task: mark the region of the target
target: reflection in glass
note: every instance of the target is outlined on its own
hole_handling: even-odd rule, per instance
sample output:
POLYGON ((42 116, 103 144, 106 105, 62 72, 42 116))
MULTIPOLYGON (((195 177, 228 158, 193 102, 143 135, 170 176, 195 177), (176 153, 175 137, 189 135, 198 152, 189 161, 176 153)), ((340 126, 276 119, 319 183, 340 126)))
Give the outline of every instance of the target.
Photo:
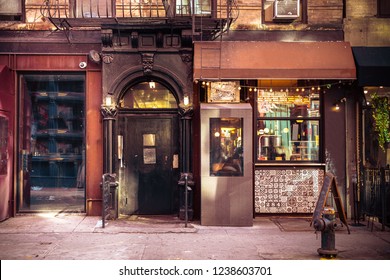
POLYGON ((320 117, 319 98, 319 93, 296 92, 290 91, 271 91, 259 90, 257 97, 257 107, 258 117, 264 117, 268 118, 277 117, 320 117))
POLYGON ((84 112, 85 90, 85 76, 81 74, 35 75, 23 75, 21 81, 25 82, 20 103, 21 111, 19 129, 19 145, 20 155, 18 159, 20 171, 18 175, 20 184, 18 188, 19 202, 19 210, 39 211, 43 210, 71 212, 85 212, 85 206, 85 116, 84 112))
POLYGON ((176 3, 176 14, 179 15, 189 15, 193 13, 193 14, 200 15, 206 15, 211 13, 211 1, 209 0, 193 0, 195 1, 189 0, 177 0, 176 3))
POLYGON ((243 176, 243 118, 210 118, 210 176, 243 176))

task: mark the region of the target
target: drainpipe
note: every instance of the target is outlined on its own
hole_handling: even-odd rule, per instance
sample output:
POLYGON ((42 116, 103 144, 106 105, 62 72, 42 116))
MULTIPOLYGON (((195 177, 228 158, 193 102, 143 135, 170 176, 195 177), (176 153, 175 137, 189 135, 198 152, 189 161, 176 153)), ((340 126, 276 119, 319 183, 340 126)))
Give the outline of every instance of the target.
MULTIPOLYGON (((101 113, 103 117, 103 174, 108 174, 115 178, 114 171, 113 153, 114 149, 114 143, 113 138, 115 118, 117 114, 117 109, 116 104, 112 100, 112 95, 107 95, 104 100, 104 102, 101 106, 101 113)), ((115 220, 118 216, 118 184, 111 184, 110 187, 111 199, 110 203, 111 207, 111 215, 115 220)), ((108 202, 103 201, 103 205, 108 202)))
POLYGON ((194 185, 193 176, 190 165, 191 153, 191 125, 193 113, 193 106, 189 102, 189 96, 185 94, 184 100, 184 104, 180 104, 179 109, 179 114, 181 117, 182 128, 181 141, 182 145, 181 146, 181 173, 180 178, 178 183, 181 188, 182 193, 181 198, 185 197, 180 201, 179 218, 185 220, 185 226, 187 227, 188 220, 193 218, 193 189, 194 185))
POLYGON ((344 199, 344 203, 347 215, 347 217, 350 212, 348 191, 348 187, 350 183, 349 180, 349 137, 348 132, 349 134, 348 125, 348 109, 347 98, 343 97, 340 101, 340 102, 344 103, 344 114, 345 134, 345 187, 344 192, 345 196, 344 199))
POLYGON ((360 215, 360 200, 361 178, 361 148, 359 147, 363 147, 365 146, 361 146, 360 129, 361 125, 360 114, 360 107, 358 102, 356 102, 356 111, 355 115, 356 121, 356 136, 355 134, 356 140, 356 183, 356 187, 354 199, 354 205, 355 209, 354 213, 355 224, 359 225, 360 215))

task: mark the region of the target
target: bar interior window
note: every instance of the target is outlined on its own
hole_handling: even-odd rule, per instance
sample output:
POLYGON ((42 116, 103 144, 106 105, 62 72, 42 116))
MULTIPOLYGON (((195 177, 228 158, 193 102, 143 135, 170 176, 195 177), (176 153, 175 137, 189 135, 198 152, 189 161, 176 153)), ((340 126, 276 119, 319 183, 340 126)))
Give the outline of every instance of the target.
POLYGON ((319 162, 320 144, 320 102, 319 93, 311 90, 285 90, 259 89, 257 92, 257 115, 256 156, 257 162, 278 161, 300 161, 319 162))

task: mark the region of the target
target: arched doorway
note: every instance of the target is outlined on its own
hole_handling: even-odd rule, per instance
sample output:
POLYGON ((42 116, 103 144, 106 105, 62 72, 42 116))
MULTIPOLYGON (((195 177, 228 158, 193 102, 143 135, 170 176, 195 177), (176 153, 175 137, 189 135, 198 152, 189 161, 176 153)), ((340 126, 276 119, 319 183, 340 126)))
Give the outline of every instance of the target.
POLYGON ((117 172, 119 176, 119 195, 118 206, 119 214, 126 215, 136 214, 143 215, 153 215, 177 213, 179 205, 178 200, 178 188, 177 184, 179 173, 179 132, 178 103, 175 95, 164 83, 153 81, 142 81, 128 87, 120 96, 118 102, 118 118, 117 127, 118 155, 117 172))

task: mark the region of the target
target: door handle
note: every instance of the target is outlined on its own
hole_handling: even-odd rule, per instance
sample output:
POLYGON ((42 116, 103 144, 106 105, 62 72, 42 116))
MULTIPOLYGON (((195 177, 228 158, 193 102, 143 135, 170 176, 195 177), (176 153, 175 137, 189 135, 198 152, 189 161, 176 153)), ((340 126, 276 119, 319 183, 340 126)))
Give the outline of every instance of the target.
POLYGON ((178 154, 174 154, 173 156, 172 163, 172 168, 175 169, 179 168, 179 156, 178 154))
POLYGON ((117 138, 118 146, 118 158, 120 161, 120 167, 124 167, 123 156, 123 135, 118 135, 118 140, 117 138))

